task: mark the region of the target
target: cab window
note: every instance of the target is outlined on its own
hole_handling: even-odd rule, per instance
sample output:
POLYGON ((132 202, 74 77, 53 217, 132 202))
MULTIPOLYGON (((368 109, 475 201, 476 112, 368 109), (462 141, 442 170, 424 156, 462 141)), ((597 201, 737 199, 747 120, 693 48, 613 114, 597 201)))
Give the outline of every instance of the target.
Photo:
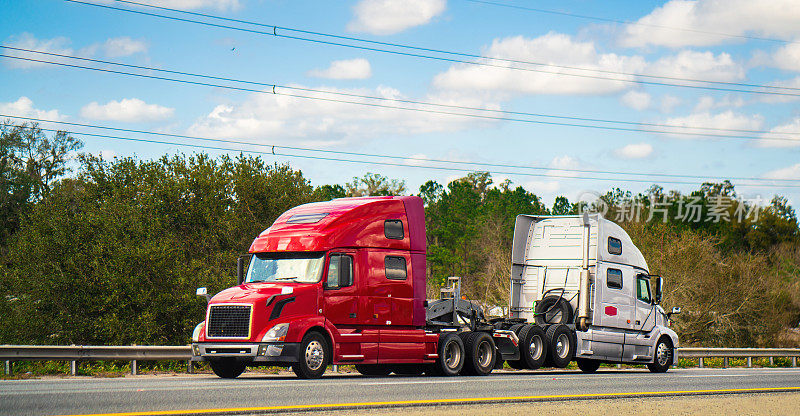
POLYGON ((643 302, 651 303, 650 279, 641 275, 637 277, 637 299, 643 302))
POLYGON ((622 270, 609 268, 607 271, 607 287, 614 289, 622 289, 623 285, 622 270))
POLYGON ((330 257, 327 276, 326 288, 333 289, 353 286, 354 281, 353 264, 353 260, 350 255, 342 254, 332 254, 330 257))

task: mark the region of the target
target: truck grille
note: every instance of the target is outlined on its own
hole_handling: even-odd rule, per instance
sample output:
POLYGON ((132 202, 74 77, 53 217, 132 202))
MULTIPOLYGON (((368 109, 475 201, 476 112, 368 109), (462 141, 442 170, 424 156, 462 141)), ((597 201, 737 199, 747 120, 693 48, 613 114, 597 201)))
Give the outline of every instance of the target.
POLYGON ((210 310, 207 336, 215 338, 248 338, 250 330, 250 322, 251 306, 247 305, 213 305, 210 310))

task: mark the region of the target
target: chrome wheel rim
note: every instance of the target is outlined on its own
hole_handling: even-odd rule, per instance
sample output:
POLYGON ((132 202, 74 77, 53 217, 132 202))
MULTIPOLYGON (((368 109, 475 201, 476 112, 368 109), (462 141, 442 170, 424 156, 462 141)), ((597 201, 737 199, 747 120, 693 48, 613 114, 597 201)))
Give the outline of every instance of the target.
POLYGON ((322 345, 319 341, 313 340, 307 346, 305 352, 305 361, 309 369, 314 370, 319 369, 322 365, 324 361, 324 350, 322 345))
POLYGON ((455 369, 461 361, 461 350, 456 342, 452 341, 445 347, 445 353, 444 362, 447 367, 451 369, 455 369))
POLYGON ((492 355, 491 346, 488 341, 484 341, 479 344, 477 354, 478 362, 481 367, 488 367, 491 363, 492 355))
POLYGON ((658 343, 657 351, 656 355, 659 366, 665 366, 669 362, 670 356, 670 350, 666 343, 658 343))
POLYGON ((560 334, 557 339, 556 344, 556 355, 560 358, 564 358, 567 356, 569 349, 569 340, 567 334, 560 334))
POLYGON ((533 360, 537 360, 541 357, 543 348, 543 340, 539 335, 535 335, 531 340, 529 347, 529 354, 533 360))

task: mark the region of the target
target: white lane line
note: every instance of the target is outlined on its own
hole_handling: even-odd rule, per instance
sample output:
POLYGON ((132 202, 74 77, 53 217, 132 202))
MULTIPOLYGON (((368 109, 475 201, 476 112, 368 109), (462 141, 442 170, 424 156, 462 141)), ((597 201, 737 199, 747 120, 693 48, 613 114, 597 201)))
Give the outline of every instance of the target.
POLYGON ((416 381, 394 382, 380 382, 364 383, 360 383, 361 386, 390 385, 399 385, 422 384, 443 384, 462 383, 466 383, 468 380, 438 380, 434 381, 416 381))

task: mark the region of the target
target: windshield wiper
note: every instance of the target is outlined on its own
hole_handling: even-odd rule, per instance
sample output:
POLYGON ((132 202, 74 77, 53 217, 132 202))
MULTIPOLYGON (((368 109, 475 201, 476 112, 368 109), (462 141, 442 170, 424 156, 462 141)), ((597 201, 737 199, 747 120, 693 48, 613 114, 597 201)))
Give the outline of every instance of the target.
POLYGON ((299 277, 276 277, 275 280, 295 280, 299 277))

